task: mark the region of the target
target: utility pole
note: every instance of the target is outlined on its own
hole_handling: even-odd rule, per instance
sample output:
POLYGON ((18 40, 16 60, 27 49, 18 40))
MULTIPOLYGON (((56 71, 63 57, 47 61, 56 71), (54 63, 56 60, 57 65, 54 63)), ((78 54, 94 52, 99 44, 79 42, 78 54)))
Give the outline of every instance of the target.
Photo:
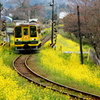
POLYGON ((28 22, 30 18, 30 13, 31 15, 30 10, 29 8, 28 13, 28 22))
POLYGON ((77 10, 78 22, 78 29, 80 40, 80 50, 81 58, 80 56, 81 60, 81 64, 83 64, 83 57, 82 44, 82 35, 80 31, 80 15, 79 10, 79 6, 77 4, 77 10))
POLYGON ((0 3, 0 19, 1 17, 1 12, 3 9, 3 4, 0 3))
POLYGON ((0 19, 1 17, 1 7, 0 9, 0 19))
POLYGON ((54 30, 54 24, 53 26, 54 22, 53 24, 54 20, 54 0, 52 0, 52 4, 49 5, 52 6, 52 28, 51 41, 51 46, 53 44, 53 40, 54 30))

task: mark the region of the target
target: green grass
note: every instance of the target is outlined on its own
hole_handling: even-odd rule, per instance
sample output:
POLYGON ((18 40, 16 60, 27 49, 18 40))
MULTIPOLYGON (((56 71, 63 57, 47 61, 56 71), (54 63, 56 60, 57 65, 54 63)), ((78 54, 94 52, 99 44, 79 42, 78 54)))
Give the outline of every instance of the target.
POLYGON ((50 35, 51 31, 51 28, 46 28, 45 30, 44 28, 44 33, 42 34, 44 38, 45 37, 47 36, 50 35))
MULTIPOLYGON (((73 33, 69 32, 64 32, 63 29, 60 29, 60 32, 59 32, 63 37, 68 38, 75 42, 79 43, 80 39, 81 38, 76 38, 73 33)), ((83 37, 82 38, 82 46, 83 44, 85 48, 85 44, 87 46, 88 45, 92 48, 91 44, 89 43, 88 39, 87 39, 83 37)))
POLYGON ((15 26, 15 23, 7 23, 7 26, 15 26))

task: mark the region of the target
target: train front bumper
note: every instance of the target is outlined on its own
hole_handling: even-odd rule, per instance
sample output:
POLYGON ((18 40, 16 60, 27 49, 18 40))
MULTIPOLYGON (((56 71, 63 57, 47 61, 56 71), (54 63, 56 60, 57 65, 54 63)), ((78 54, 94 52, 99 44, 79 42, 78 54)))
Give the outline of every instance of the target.
POLYGON ((15 44, 15 50, 37 50, 38 49, 39 41, 16 41, 15 44))
POLYGON ((15 44, 16 45, 29 44, 38 44, 38 41, 16 41, 15 44))

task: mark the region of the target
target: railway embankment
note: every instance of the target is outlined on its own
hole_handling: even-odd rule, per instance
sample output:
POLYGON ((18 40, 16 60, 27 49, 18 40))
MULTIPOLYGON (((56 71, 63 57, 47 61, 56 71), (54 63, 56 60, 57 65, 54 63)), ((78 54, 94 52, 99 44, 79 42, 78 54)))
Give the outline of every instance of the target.
MULTIPOLYGON (((39 65, 38 67, 39 67, 41 73, 48 78, 54 80, 54 81, 62 84, 71 86, 74 88, 83 89, 81 90, 86 89, 83 91, 87 91, 92 93, 95 94, 99 95, 99 75, 99 68, 90 61, 88 59, 88 54, 84 54, 84 58, 85 62, 84 65, 81 65, 80 63, 80 59, 79 54, 77 55, 73 54, 63 54, 62 51, 79 51, 79 47, 77 43, 71 42, 68 38, 68 41, 58 35, 57 42, 58 43, 56 49, 57 50, 53 50, 49 45, 50 42, 46 43, 44 47, 42 47, 41 51, 40 49, 40 53, 36 54, 32 54, 37 57, 35 59, 36 63, 36 66, 39 65), (62 47, 62 48, 59 47, 63 46, 62 47)), ((8 66, 11 70, 9 72, 12 73, 11 71, 12 70, 11 64, 11 60, 8 58, 12 58, 12 59, 18 55, 19 54, 14 54, 11 49, 10 54, 8 47, 2 47, 2 45, 0 49, 1 51, 1 57, 3 57, 3 59, 2 61, 6 64, 0 64, 4 66, 4 65, 8 66)), ((21 92, 21 90, 26 91, 27 91, 28 95, 26 97, 28 99, 28 97, 31 98, 33 98, 28 96, 34 96, 35 98, 39 98, 36 95, 38 92, 36 93, 35 94, 33 89, 32 91, 32 87, 30 88, 27 87, 28 90, 24 90, 22 89, 23 85, 22 85, 23 83, 26 87, 28 83, 22 78, 19 78, 21 77, 14 75, 17 77, 12 79, 14 80, 11 80, 18 83, 16 83, 19 89, 19 86, 21 86, 21 88, 20 91, 15 90, 18 92, 16 93, 21 92), (30 94, 29 93, 30 89, 34 94, 34 95, 30 94), (15 80, 16 79, 18 80, 15 80)), ((40 97, 43 99, 47 97, 51 92, 51 95, 54 93, 49 91, 49 93, 40 97)), ((60 97, 60 99, 65 100, 66 100, 66 97, 64 96, 60 97)), ((84 46, 84 51, 87 51, 88 49, 88 47, 86 46, 84 46)), ((52 98, 57 98, 53 95, 53 96, 49 98, 51 98, 54 100, 56 100, 52 98)), ((8 78, 5 73, 4 75, 6 75, 2 77, 6 77, 7 80, 8 78)), ((6 86, 5 88, 4 86, 5 90, 1 93, 5 93, 4 91, 6 90, 6 86)), ((21 96, 24 97, 23 94, 22 92, 21 96)), ((10 78, 11 76, 7 74, 9 77, 10 78)), ((15 88, 16 87, 12 87, 10 88, 15 88)), ((5 68, 7 69, 7 67, 4 67, 5 68)), ((10 75, 14 76, 13 74, 10 75)), ((43 89, 39 90, 42 91, 42 90, 43 89)), ((8 88, 10 85, 9 83, 9 85, 8 88)), ((2 73, 1 75, 3 75, 2 73)), ((6 79, 5 81, 7 81, 6 79)), ((35 87, 37 87, 36 85, 35 87)), ((12 89, 8 89, 10 90, 12 89)), ((44 93, 46 93, 45 91, 44 93)), ((12 97, 14 97, 13 95, 12 97)), ((59 97, 58 95, 57 97, 59 97)), ((4 98, 3 96, 2 98, 4 98)))

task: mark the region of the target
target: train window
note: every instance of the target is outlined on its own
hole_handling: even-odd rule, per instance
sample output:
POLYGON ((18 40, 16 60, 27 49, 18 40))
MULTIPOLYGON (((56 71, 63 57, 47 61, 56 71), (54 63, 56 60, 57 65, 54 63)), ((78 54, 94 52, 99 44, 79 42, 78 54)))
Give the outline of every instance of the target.
POLYGON ((37 36, 36 31, 36 26, 30 26, 30 36, 32 37, 36 37, 37 36))
POLYGON ((17 38, 22 37, 21 31, 21 27, 16 27, 15 30, 15 37, 17 38))
POLYGON ((24 35, 28 35, 28 29, 26 27, 24 30, 24 35))

